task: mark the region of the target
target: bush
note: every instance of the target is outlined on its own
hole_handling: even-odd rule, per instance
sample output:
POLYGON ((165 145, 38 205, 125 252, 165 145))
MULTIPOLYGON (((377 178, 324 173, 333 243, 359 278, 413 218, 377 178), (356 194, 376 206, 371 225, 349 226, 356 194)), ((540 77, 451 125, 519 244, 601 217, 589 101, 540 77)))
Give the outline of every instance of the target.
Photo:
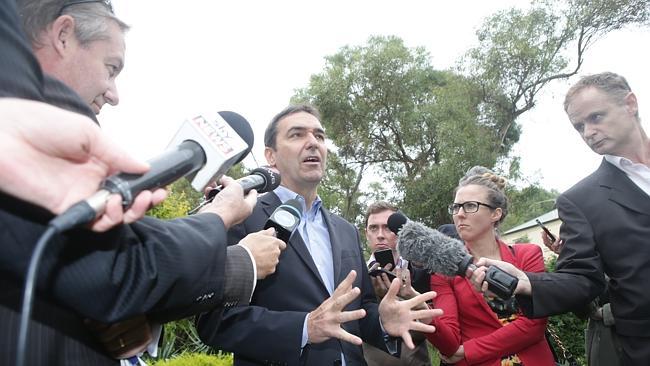
POLYGON ((217 354, 216 350, 204 344, 200 339, 193 322, 193 318, 186 318, 165 324, 165 335, 163 339, 162 345, 159 350, 159 357, 166 359, 170 359, 181 354, 187 353, 192 354, 196 353, 209 354, 217 354))
POLYGON ((153 366, 231 366, 233 363, 233 358, 231 354, 222 353, 214 355, 210 355, 199 353, 183 353, 171 359, 158 361, 150 364, 153 366))
MULTIPOLYGON (((581 365, 586 365, 585 352, 585 331, 587 323, 586 319, 580 319, 572 313, 563 314, 549 317, 549 325, 556 333, 563 344, 581 365)), ((546 268, 548 272, 553 272, 555 268, 556 258, 553 257, 547 261, 546 268)), ((555 351, 561 356, 561 351, 559 347, 555 347, 555 351)))

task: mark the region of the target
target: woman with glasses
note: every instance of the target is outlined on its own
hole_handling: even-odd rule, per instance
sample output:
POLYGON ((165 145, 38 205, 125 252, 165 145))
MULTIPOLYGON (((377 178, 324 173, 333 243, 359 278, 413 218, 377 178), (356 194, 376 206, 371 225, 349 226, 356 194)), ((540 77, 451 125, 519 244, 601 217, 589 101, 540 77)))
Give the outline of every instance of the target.
MULTIPOLYGON (((444 311, 444 315, 435 319, 432 324, 436 327, 436 332, 427 334, 427 338, 440 351, 442 360, 447 363, 459 365, 512 365, 539 366, 554 365, 554 359, 545 337, 546 319, 528 319, 521 314, 514 298, 507 300, 486 296, 476 291, 468 279, 461 277, 449 277, 433 274, 431 278, 431 290, 438 292, 434 305, 444 311)), ((507 199, 504 193, 505 179, 482 167, 473 167, 461 180, 456 190, 454 202, 448 206, 457 231, 469 251, 475 258, 486 257, 509 262, 526 271, 545 271, 541 248, 533 244, 518 244, 510 247, 497 237, 497 228, 507 215, 508 210, 507 199)))

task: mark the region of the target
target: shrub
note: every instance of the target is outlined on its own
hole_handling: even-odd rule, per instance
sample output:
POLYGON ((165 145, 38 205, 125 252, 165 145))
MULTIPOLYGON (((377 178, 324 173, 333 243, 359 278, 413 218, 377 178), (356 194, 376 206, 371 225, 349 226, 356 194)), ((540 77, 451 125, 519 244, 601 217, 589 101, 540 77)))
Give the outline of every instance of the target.
MULTIPOLYGON (((581 319, 572 313, 567 313, 559 315, 549 317, 549 325, 556 333, 563 344, 581 365, 586 365, 585 352, 585 331, 587 323, 586 319, 581 319)), ((554 257, 547 260, 546 266, 547 272, 552 272, 555 270, 556 258, 554 257)), ((555 351, 561 356, 561 351, 559 347, 555 347, 555 351)))
POLYGON ((231 354, 219 353, 221 354, 211 355, 200 353, 183 353, 175 357, 167 360, 160 360, 150 364, 153 366, 231 366, 233 363, 233 358, 231 354))

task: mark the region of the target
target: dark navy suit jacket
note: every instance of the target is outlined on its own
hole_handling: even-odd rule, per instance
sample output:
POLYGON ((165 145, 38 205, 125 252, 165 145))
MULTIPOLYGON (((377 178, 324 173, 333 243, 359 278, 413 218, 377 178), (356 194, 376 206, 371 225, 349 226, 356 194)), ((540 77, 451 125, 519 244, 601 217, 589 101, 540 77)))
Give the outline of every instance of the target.
MULTIPOLYGON (((321 278, 312 258, 299 233, 295 231, 281 256, 275 273, 258 282, 250 306, 232 308, 225 311, 219 327, 213 324, 220 320, 219 314, 207 314, 200 317, 198 323, 199 334, 206 344, 235 353, 235 365, 302 365, 329 366, 336 365, 344 352, 348 366, 365 365, 361 347, 335 339, 318 344, 307 345, 301 354, 301 344, 304 320, 307 313, 315 309, 330 296, 321 278)), ((361 294, 345 310, 366 309, 366 317, 358 321, 352 321, 342 325, 347 331, 382 349, 386 349, 378 318, 378 307, 362 253, 358 230, 344 219, 323 209, 323 216, 328 228, 332 246, 335 287, 339 284, 352 269, 358 273, 354 285, 361 289, 361 294)), ((229 230, 229 243, 237 243, 245 234, 262 230, 267 219, 281 202, 275 193, 268 193, 260 198, 251 216, 245 222, 229 230)))

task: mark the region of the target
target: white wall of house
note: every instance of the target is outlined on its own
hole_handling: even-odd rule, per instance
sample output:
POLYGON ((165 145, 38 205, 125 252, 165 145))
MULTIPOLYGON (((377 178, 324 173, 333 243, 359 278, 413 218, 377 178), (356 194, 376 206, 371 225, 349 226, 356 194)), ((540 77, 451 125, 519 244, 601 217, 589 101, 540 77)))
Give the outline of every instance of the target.
MULTIPOLYGON (((551 256, 555 256, 543 243, 541 235, 542 229, 536 224, 534 225, 530 225, 515 231, 510 230, 507 234, 503 234, 500 236, 503 241, 509 244, 513 244, 517 242, 517 240, 525 236, 529 239, 527 242, 539 245, 543 251, 545 259, 551 256)), ((557 237, 559 234, 559 230, 561 222, 558 218, 553 220, 544 222, 544 225, 557 237)))

